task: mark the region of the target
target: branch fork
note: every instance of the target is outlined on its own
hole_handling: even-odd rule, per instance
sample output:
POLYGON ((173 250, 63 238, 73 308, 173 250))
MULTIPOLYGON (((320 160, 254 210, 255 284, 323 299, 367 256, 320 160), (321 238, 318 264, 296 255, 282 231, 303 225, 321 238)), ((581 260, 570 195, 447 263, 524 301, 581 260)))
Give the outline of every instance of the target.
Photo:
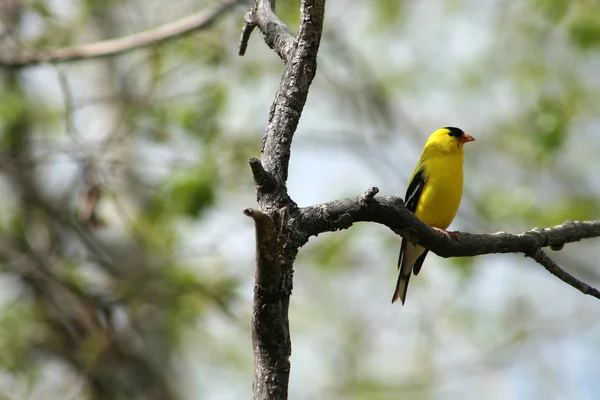
POLYGON ((287 26, 279 19, 275 13, 275 0, 257 0, 253 6, 246 14, 244 19, 245 23, 242 30, 238 53, 240 56, 244 56, 247 48, 248 41, 254 29, 257 25, 263 34, 265 42, 270 48, 275 50, 285 64, 289 61, 296 48, 297 42, 287 26))
POLYGON ((252 330, 255 366, 254 370, 253 399, 287 399, 291 348, 288 315, 289 298, 292 290, 293 265, 298 249, 309 239, 302 232, 289 229, 300 216, 298 206, 289 197, 286 186, 292 140, 308 95, 308 91, 317 67, 316 59, 323 26, 325 0, 302 0, 298 39, 294 37, 288 27, 275 15, 275 0, 256 0, 246 15, 239 47, 239 54, 244 56, 251 33, 258 27, 262 33, 268 46, 274 49, 285 64, 282 80, 270 110, 263 140, 260 160, 252 158, 249 162, 255 183, 259 210, 247 209, 244 213, 254 219, 256 228, 256 270, 252 330))

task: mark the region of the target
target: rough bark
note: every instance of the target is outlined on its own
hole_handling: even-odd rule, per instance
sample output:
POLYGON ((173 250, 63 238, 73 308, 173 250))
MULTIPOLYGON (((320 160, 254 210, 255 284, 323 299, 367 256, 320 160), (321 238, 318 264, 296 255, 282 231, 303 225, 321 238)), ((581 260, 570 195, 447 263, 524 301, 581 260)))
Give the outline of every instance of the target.
POLYGON ((286 185, 291 143, 307 98, 310 85, 315 75, 317 66, 316 60, 323 26, 325 0, 303 0, 301 7, 301 17, 298 39, 294 38, 287 27, 275 16, 275 1, 257 0, 246 16, 240 47, 240 54, 244 54, 250 34, 256 25, 261 30, 268 45, 275 50, 285 63, 283 76, 270 111, 261 149, 261 160, 250 159, 250 166, 254 175, 259 210, 248 209, 244 212, 254 219, 256 227, 256 277, 252 326, 254 355, 253 399, 287 399, 291 349, 288 315, 289 298, 292 290, 293 263, 298 249, 287 228, 288 212, 297 208, 288 195, 286 185))

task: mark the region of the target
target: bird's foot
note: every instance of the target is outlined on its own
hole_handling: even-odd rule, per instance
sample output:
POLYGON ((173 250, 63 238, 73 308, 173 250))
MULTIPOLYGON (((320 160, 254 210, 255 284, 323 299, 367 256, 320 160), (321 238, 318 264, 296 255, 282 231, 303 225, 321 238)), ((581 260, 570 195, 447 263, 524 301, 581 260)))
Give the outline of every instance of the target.
POLYGON ((449 231, 435 227, 434 228, 434 229, 446 237, 457 241, 461 240, 461 233, 457 231, 449 231))

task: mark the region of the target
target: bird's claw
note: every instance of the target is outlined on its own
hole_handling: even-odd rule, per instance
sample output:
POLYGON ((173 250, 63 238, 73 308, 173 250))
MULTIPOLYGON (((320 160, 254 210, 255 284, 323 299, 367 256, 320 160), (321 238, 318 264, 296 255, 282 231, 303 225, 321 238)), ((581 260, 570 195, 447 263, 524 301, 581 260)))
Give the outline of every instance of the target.
POLYGON ((446 237, 457 241, 461 240, 461 233, 457 231, 446 231, 446 230, 434 227, 434 229, 446 237))

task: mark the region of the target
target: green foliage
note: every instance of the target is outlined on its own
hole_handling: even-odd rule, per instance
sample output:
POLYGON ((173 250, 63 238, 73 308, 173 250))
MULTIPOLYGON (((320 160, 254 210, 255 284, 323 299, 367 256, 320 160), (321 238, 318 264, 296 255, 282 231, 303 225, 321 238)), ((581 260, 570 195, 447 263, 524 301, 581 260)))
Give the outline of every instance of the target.
POLYGON ((186 38, 182 38, 166 49, 173 59, 180 60, 182 57, 190 60, 187 62, 196 64, 203 68, 217 67, 224 64, 228 61, 230 61, 228 48, 220 35, 216 35, 192 36, 186 38))
POLYGON ((388 29, 397 25, 404 16, 404 14, 406 3, 404 0, 382 0, 378 2, 378 6, 373 8, 377 28, 383 31, 388 29))
POLYGON ((99 11, 110 10, 113 5, 118 1, 114 0, 85 0, 83 3, 84 9, 87 13, 92 14, 99 11))
POLYGON ((220 278, 211 278, 201 277, 195 272, 179 265, 170 265, 162 270, 161 279, 162 295, 164 296, 167 316, 166 323, 173 345, 179 345, 182 333, 200 319, 208 306, 214 305, 227 315, 232 315, 228 305, 236 298, 235 292, 238 286, 237 280, 228 277, 220 278))
POLYGON ((227 90, 225 85, 221 82, 212 82, 204 86, 199 92, 199 103, 190 104, 186 104, 174 109, 175 118, 182 127, 193 136, 201 138, 203 142, 207 144, 213 141, 220 133, 220 118, 227 103, 227 90))
POLYGON ((575 45, 584 50, 589 50, 597 47, 600 43, 600 3, 594 0, 581 0, 577 1, 565 0, 535 0, 533 4, 536 10, 552 24, 555 25, 564 24, 571 39, 575 45))
POLYGON ((5 233, 17 238, 25 238, 26 233, 25 230, 25 222, 22 214, 18 213, 13 213, 13 214, 6 216, 6 220, 0 217, 0 231, 5 231, 5 233), (6 221, 5 227, 2 223, 6 221))
POLYGON ((151 76, 153 81, 158 81, 165 72, 165 60, 164 53, 161 47, 155 47, 149 49, 149 54, 147 60, 150 71, 151 76))
POLYGON ((33 11, 34 11, 38 14, 43 18, 48 18, 52 16, 52 14, 46 0, 36 0, 32 2, 31 7, 33 11))
POLYGON ((164 294, 167 317, 166 322, 167 328, 169 332, 169 337, 174 345, 178 343, 184 328, 197 320, 204 307, 206 302, 206 298, 201 290, 201 284, 197 275, 190 271, 185 269, 180 266, 173 265, 164 269, 161 284, 164 289, 164 294))
POLYGON ((532 215, 537 208, 534 196, 529 188, 521 187, 515 185, 510 191, 503 188, 493 188, 489 189, 480 196, 480 203, 482 206, 481 214, 490 221, 503 221, 504 224, 509 225, 522 221, 524 214, 532 215))
POLYGON ((0 316, 0 367, 7 369, 13 372, 24 372, 31 368, 31 364, 32 360, 29 347, 35 338, 37 332, 35 319, 36 317, 34 310, 27 302, 14 303, 2 309, 0 316))
POLYGON ((208 66, 217 67, 227 61, 230 61, 228 48, 226 44, 219 36, 215 35, 216 36, 207 36, 204 41, 203 41, 198 44, 202 47, 198 49, 199 60, 205 65, 208 66))
POLYGON ((27 99, 20 91, 16 90, 5 89, 0 96, 0 132, 1 146, 4 148, 8 148, 14 145, 20 139, 22 134, 21 129, 24 120, 24 116, 28 113, 27 99))
POLYGON ((194 218, 198 218, 209 207, 214 204, 216 197, 216 190, 217 176, 213 167, 207 166, 205 168, 198 170, 193 174, 187 173, 174 177, 153 197, 148 206, 147 210, 147 214, 151 221, 155 221, 180 215, 194 218))
POLYGON ((159 103, 154 103, 145 109, 144 113, 137 109, 133 108, 131 112, 130 119, 134 120, 140 132, 154 141, 163 143, 167 143, 171 136, 171 131, 169 122, 170 110, 165 104, 159 103))
POLYGON ((559 100, 550 98, 541 98, 538 103, 531 117, 534 121, 536 133, 534 137, 537 153, 538 162, 546 162, 552 159, 557 152, 561 150, 568 137, 568 127, 569 115, 566 114, 564 105, 559 100))
POLYGON ((563 222, 567 220, 591 220, 597 218, 600 208, 600 204, 596 198, 573 195, 562 199, 558 199, 546 207, 542 208, 538 208, 530 207, 525 210, 523 217, 526 221, 531 221, 537 226, 552 226, 563 222))
POLYGON ((572 0, 533 0, 533 4, 535 8, 539 11, 541 15, 548 19, 553 23, 558 23, 561 21, 568 11, 570 6, 574 3, 572 0))
POLYGON ((569 26, 569 33, 572 40, 580 47, 585 50, 589 50, 593 48, 597 48, 600 44, 600 6, 597 9, 575 21, 569 26))
POLYGON ((353 251, 353 239, 357 234, 360 229, 356 228, 352 230, 349 230, 335 234, 323 234, 314 245, 309 254, 311 263, 316 267, 329 274, 337 274, 349 270, 351 266, 356 265, 355 255, 353 251))
POLYGON ((596 218, 600 208, 600 203, 594 198, 574 194, 553 198, 551 202, 542 203, 540 198, 536 198, 531 188, 521 184, 510 190, 502 189, 491 189, 482 195, 481 202, 483 206, 481 214, 491 221, 501 221, 507 226, 515 226, 524 227, 531 225, 540 227, 557 225, 567 220, 588 220, 596 218))
MULTIPOLYGON (((540 95, 531 106, 523 110, 521 114, 513 116, 513 120, 503 125, 499 123, 496 127, 497 134, 492 139, 515 159, 521 160, 529 166, 544 167, 553 165, 554 161, 564 148, 570 137, 571 133, 570 124, 574 117, 578 115, 585 95, 581 90, 573 85, 555 95, 540 95)), ((544 78, 538 75, 537 79, 543 82, 544 78)))
POLYGON ((292 0, 284 0, 276 2, 276 10, 277 14, 282 21, 287 24, 290 29, 293 33, 296 26, 297 28, 300 15, 300 3, 296 1, 292 0))
POLYGON ((180 213, 192 217, 198 217, 202 211, 214 203, 215 199, 215 190, 214 186, 215 182, 212 171, 203 171, 194 176, 187 176, 176 180, 172 185, 168 194, 169 203, 174 207, 173 210, 176 213, 180 213))
POLYGON ((454 268, 454 270, 458 272, 460 277, 464 280, 466 280, 471 277, 477 272, 474 266, 477 260, 475 257, 454 257, 444 261, 445 263, 454 268))
POLYGON ((425 380, 411 380, 407 383, 395 383, 383 382, 379 376, 373 376, 365 377, 361 376, 343 386, 342 390, 338 394, 340 399, 355 400, 392 400, 390 399, 404 400, 422 398, 430 398, 427 394, 432 386, 425 380))

